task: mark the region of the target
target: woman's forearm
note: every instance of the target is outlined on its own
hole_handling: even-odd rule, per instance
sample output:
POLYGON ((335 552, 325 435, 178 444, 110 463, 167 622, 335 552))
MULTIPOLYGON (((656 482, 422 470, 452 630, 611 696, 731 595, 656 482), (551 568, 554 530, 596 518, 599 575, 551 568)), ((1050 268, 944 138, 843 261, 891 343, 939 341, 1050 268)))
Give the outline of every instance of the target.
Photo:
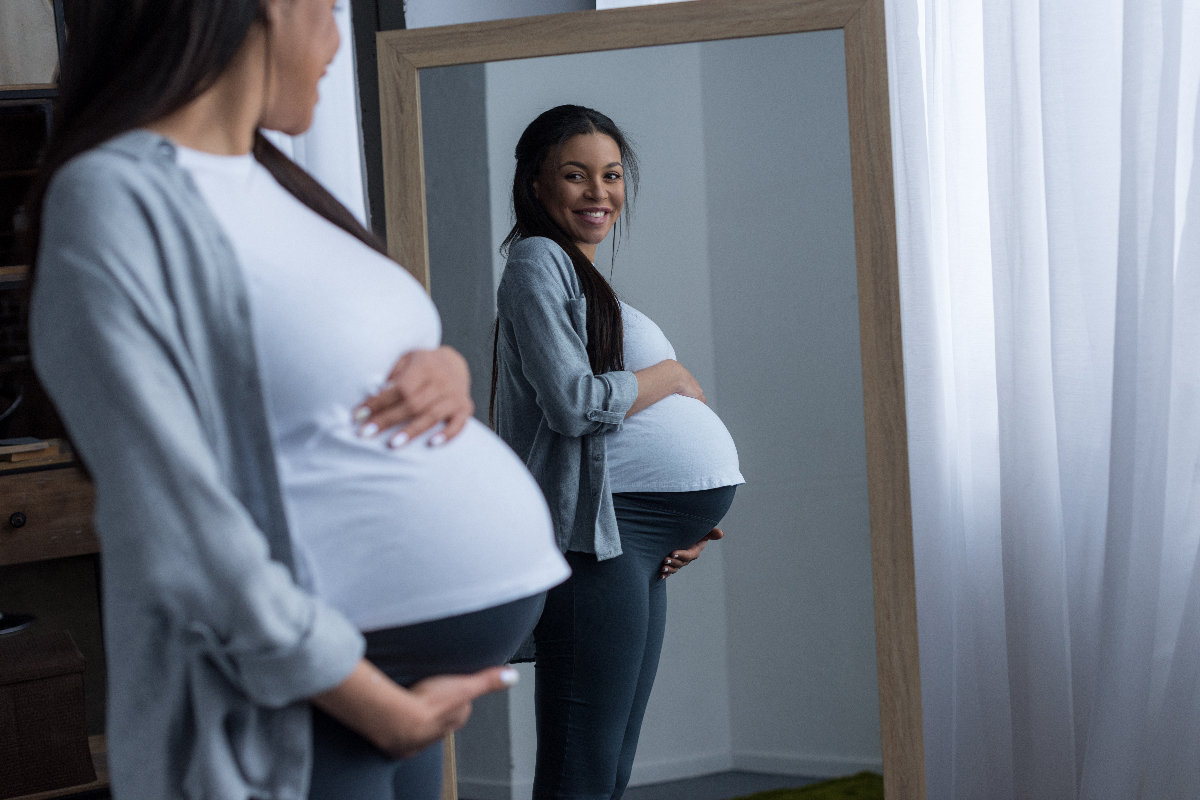
POLYGON ((396 717, 408 718, 413 735, 428 724, 428 720, 421 719, 417 709, 412 706, 405 690, 390 679, 369 661, 364 659, 359 661, 352 673, 338 686, 312 698, 312 703, 386 752, 395 755, 403 755, 404 743, 400 741, 400 730, 394 721, 396 717))
POLYGON ((398 685, 364 658, 341 684, 312 698, 312 703, 368 740, 382 751, 395 758, 411 756, 465 724, 470 714, 472 701, 481 695, 506 688, 516 683, 516 672, 510 668, 493 667, 471 675, 438 676, 420 681, 408 690, 398 685))
POLYGON ((680 394, 704 401, 704 395, 698 383, 688 370, 675 360, 668 359, 652 366, 634 373, 638 383, 638 392, 636 400, 626 413, 627 418, 639 412, 672 394, 680 394))

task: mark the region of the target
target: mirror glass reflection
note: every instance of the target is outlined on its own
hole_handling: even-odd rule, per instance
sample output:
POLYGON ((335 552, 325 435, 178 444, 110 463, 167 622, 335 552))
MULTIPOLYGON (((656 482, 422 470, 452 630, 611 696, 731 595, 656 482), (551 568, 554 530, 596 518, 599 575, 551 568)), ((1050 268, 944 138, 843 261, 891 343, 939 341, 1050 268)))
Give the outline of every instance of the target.
MULTIPOLYGON (((728 536, 668 583, 669 617, 663 655, 643 729, 632 785, 733 769, 818 777, 881 769, 860 355, 844 54, 841 30, 421 70, 420 78, 432 293, 443 316, 444 340, 464 352, 472 366, 478 415, 486 419, 495 287, 504 264, 498 246, 512 225, 510 198, 515 143, 524 127, 542 111, 565 102, 593 107, 613 118, 635 142, 642 170, 640 190, 613 257, 612 238, 598 250, 596 263, 622 299, 658 323, 735 439, 745 480, 722 527, 728 536)), ((460 795, 485 798, 500 783, 511 783, 514 797, 527 796, 533 761, 532 668, 510 697, 486 699, 458 740, 460 795)))

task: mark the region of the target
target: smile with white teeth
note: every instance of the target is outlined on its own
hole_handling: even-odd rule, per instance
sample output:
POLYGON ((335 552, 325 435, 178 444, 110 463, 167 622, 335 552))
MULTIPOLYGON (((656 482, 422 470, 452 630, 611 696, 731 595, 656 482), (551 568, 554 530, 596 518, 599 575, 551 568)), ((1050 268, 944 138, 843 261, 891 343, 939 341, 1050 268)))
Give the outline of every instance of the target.
POLYGON ((596 219, 600 219, 607 215, 608 211, 581 211, 577 213, 596 219))

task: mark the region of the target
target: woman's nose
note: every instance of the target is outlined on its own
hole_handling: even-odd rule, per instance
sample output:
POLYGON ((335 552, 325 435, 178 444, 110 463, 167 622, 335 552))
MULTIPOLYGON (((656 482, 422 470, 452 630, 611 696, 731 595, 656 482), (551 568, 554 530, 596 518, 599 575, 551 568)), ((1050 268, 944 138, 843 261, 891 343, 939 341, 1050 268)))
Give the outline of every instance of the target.
POLYGON ((607 192, 606 188, 601 180, 597 180, 589 182, 586 189, 586 193, 589 199, 601 199, 606 196, 607 192))

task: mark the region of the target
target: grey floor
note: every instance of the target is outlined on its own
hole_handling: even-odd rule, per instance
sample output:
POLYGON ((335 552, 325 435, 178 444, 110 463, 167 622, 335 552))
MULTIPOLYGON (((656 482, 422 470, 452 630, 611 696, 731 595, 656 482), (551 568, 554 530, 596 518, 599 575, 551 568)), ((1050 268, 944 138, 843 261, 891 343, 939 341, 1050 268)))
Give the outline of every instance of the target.
POLYGON ((656 784, 648 784, 627 789, 623 800, 726 800, 773 789, 800 787, 819 780, 815 778, 733 771, 693 778, 656 784))

